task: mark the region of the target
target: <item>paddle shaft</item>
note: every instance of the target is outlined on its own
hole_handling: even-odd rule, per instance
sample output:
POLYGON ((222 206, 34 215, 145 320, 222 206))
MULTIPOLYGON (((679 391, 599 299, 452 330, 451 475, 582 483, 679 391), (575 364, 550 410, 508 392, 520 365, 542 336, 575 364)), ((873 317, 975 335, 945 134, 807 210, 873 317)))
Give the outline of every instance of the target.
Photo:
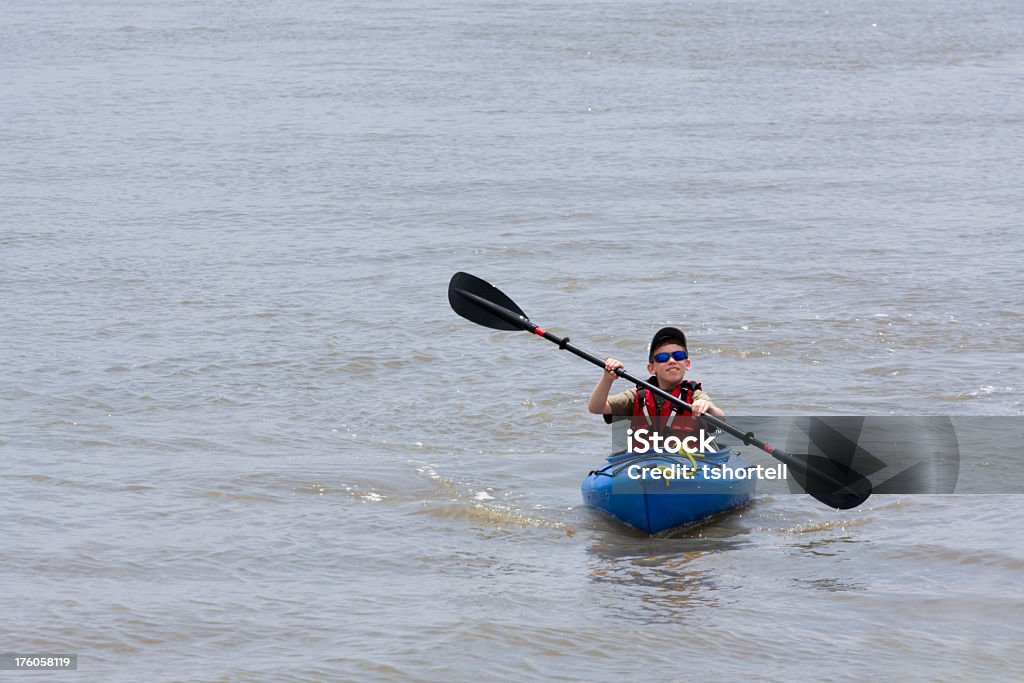
MULTIPOLYGON (((604 369, 606 361, 571 343, 568 337, 560 337, 538 326, 525 317, 517 315, 505 308, 472 293, 462 290, 460 294, 471 299, 479 305, 510 323, 556 344, 560 349, 568 351, 604 369)), ((753 445, 786 464, 799 468, 802 464, 792 455, 757 438, 750 432, 743 432, 716 416, 705 414, 700 417, 713 426, 743 440, 744 445, 753 445)), ((617 368, 616 374, 638 386, 644 388, 669 401, 677 407, 692 409, 690 404, 666 391, 628 373, 623 368, 617 368)))

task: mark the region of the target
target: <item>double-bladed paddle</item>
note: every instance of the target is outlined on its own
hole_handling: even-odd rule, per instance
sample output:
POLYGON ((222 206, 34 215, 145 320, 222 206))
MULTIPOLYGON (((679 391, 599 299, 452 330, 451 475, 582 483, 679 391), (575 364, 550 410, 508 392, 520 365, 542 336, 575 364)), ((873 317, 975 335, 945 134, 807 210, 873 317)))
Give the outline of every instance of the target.
MULTIPOLYGON (((795 455, 761 441, 750 432, 743 432, 716 416, 705 414, 701 417, 709 424, 740 439, 747 445, 753 445, 786 464, 801 488, 819 501, 836 509, 850 509, 863 503, 872 493, 872 486, 869 480, 848 466, 822 455, 795 455)), ((473 322, 492 329, 530 332, 553 342, 560 348, 603 368, 606 364, 604 360, 572 344, 568 337, 560 337, 537 326, 526 315, 509 297, 488 282, 465 272, 458 272, 451 279, 448 292, 449 302, 455 312, 473 322)), ((677 406, 689 409, 693 407, 681 399, 619 368, 615 373, 640 387, 646 388, 677 406)))

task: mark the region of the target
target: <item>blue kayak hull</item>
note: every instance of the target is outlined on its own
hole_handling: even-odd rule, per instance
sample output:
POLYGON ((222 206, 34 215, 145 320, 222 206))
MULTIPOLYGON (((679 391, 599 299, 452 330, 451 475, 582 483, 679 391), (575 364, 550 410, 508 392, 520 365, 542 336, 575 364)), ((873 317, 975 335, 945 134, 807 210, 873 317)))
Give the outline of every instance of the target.
POLYGON ((747 504, 755 493, 756 485, 752 466, 734 451, 724 450, 706 454, 696 459, 696 470, 688 457, 654 453, 642 454, 626 453, 609 457, 605 466, 589 474, 583 482, 581 488, 584 503, 608 514, 625 524, 648 534, 655 534, 666 530, 699 522, 712 516, 747 504))

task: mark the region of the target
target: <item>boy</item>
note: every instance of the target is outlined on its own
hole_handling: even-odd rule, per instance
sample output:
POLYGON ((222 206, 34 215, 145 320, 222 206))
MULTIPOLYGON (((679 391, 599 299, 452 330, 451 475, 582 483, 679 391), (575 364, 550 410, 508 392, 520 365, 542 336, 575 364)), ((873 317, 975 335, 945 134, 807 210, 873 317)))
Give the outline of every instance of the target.
MULTIPOLYGON (((653 431, 663 431, 666 423, 670 423, 667 431, 693 431, 693 418, 672 419, 673 405, 664 399, 644 389, 631 388, 609 398, 608 394, 612 384, 618 377, 614 370, 625 366, 615 358, 607 358, 605 366, 605 371, 593 391, 588 404, 588 409, 591 413, 603 415, 606 423, 611 423, 613 417, 630 416, 633 428, 646 427, 653 431)), ((685 375, 690 366, 684 333, 676 327, 665 327, 656 332, 650 344, 648 370, 653 376, 647 381, 691 404, 693 411, 681 410, 678 415, 698 417, 706 413, 720 417, 725 415, 701 389, 700 383, 685 380, 685 375)))

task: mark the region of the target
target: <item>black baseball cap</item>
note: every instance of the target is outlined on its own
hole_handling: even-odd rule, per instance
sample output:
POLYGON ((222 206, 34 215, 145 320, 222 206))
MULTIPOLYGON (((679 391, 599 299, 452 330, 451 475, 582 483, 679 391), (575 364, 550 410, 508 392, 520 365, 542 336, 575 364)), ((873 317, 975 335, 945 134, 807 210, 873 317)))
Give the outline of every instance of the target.
POLYGON ((654 350, 662 343, 669 340, 679 340, 684 349, 686 348, 686 338, 684 333, 676 327, 664 327, 657 331, 653 337, 649 349, 649 363, 653 360, 654 350))

